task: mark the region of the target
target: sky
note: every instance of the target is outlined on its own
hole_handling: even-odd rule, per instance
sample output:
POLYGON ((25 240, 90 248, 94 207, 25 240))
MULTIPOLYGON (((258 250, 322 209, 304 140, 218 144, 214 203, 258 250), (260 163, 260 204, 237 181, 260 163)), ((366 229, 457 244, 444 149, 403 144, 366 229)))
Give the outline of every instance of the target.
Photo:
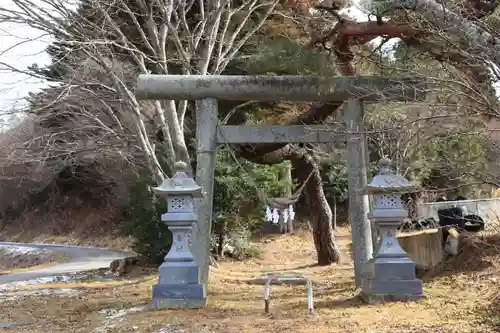
MULTIPOLYGON (((46 65, 50 63, 50 57, 44 51, 50 40, 49 36, 44 36, 41 32, 31 27, 3 22, 0 25, 0 112, 3 123, 9 122, 9 116, 14 111, 26 103, 22 100, 30 93, 46 86, 46 83, 24 74, 14 72, 4 65, 12 66, 18 69, 24 70, 29 66, 35 63, 41 66, 46 65)), ((1 0, 1 7, 13 7, 11 0, 1 0)))

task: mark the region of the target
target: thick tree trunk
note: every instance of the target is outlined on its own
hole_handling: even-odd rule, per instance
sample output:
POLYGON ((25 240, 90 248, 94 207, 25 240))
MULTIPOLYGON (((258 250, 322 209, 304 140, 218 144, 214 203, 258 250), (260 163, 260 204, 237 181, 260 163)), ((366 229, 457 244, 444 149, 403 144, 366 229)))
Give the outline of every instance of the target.
POLYGON ((299 180, 303 183, 314 169, 313 175, 311 176, 304 189, 304 198, 310 211, 309 215, 311 224, 313 231, 313 238, 317 253, 319 265, 327 265, 339 262, 340 258, 340 252, 335 243, 334 232, 332 225, 332 212, 325 196, 320 172, 318 164, 309 155, 299 160, 294 160, 293 163, 299 174, 299 180))

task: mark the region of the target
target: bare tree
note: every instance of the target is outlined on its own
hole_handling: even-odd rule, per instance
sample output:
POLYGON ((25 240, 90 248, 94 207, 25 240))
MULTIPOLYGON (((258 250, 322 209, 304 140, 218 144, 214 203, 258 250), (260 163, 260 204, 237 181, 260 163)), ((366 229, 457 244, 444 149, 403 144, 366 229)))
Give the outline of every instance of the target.
MULTIPOLYGON (((103 109, 108 109, 118 129, 128 131, 128 135, 134 135, 150 169, 159 182, 170 172, 175 160, 190 161, 184 134, 185 119, 188 106, 188 101, 158 101, 146 107, 134 97, 132 76, 141 73, 169 74, 174 73, 203 75, 220 73, 238 53, 240 49, 262 26, 274 11, 278 0, 265 1, 247 0, 237 2, 226 0, 215 1, 173 0, 146 1, 142 0, 126 0, 110 1, 106 0, 84 1, 75 9, 71 0, 12 0, 16 7, 0 7, 0 21, 24 24, 56 36, 60 54, 55 65, 67 72, 76 73, 86 69, 90 61, 93 68, 107 78, 107 84, 91 79, 84 83, 69 74, 59 79, 62 91, 74 91, 76 86, 101 103, 105 100, 103 94, 115 94, 120 103, 120 108, 101 105, 103 109), (166 163, 160 163, 151 130, 161 130, 161 150, 166 156, 166 163), (132 120, 126 128, 115 121, 132 120), (117 71, 117 66, 126 68, 128 76, 124 78, 122 69, 117 71), (154 126, 147 126, 150 119, 154 126)), ((57 98, 66 98, 71 95, 63 94, 57 98)))
MULTIPOLYGON (((430 95, 428 103, 437 104, 430 113, 423 116, 411 116, 406 108, 398 115, 399 119, 387 119, 377 127, 372 135, 381 154, 391 154, 402 172, 413 171, 419 167, 413 155, 425 140, 433 139, 441 135, 462 136, 466 142, 468 137, 480 136, 492 140, 491 130, 494 125, 491 120, 473 129, 470 125, 484 114, 490 117, 498 117, 498 96, 493 86, 498 79, 498 40, 500 33, 498 22, 498 3, 487 3, 472 1, 448 1, 438 2, 424 0, 401 3, 395 2, 373 3, 374 7, 366 6, 369 11, 386 17, 376 21, 360 22, 348 17, 340 15, 338 6, 318 7, 331 14, 332 26, 312 43, 330 51, 335 54, 343 73, 354 75, 361 66, 374 59, 366 55, 366 44, 382 36, 382 45, 370 47, 369 53, 379 53, 381 46, 392 39, 397 39, 411 52, 409 57, 419 57, 422 62, 432 61, 433 71, 423 73, 421 68, 398 68, 400 63, 391 62, 380 65, 388 73, 424 74, 436 84, 436 90, 430 95)), ((464 174, 464 170, 455 168, 453 177, 478 176, 464 174)), ((453 169, 453 160, 442 161, 448 167, 453 169)))

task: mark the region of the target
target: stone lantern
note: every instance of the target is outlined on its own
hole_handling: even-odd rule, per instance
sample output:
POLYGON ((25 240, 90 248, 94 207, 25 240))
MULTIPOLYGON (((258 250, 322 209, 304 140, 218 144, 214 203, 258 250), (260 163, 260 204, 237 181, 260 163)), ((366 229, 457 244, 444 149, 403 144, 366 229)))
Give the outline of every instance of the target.
POLYGON ((207 302, 206 291, 206 285, 200 282, 200 272, 191 252, 189 240, 193 226, 197 221, 197 215, 194 204, 194 199, 202 197, 202 188, 196 184, 194 180, 186 175, 187 164, 183 162, 177 162, 174 167, 175 175, 171 178, 165 179, 161 185, 153 189, 156 195, 166 199, 168 204, 168 212, 161 215, 161 220, 166 223, 172 234, 172 244, 170 249, 159 269, 159 283, 153 286, 152 303, 152 308, 200 308, 205 306, 207 302))
POLYGON ((367 215, 377 230, 380 238, 375 248, 374 257, 367 263, 366 275, 363 281, 361 295, 364 300, 369 303, 391 301, 417 300, 422 296, 422 281, 415 278, 415 264, 401 247, 396 237, 397 229, 408 216, 408 212, 400 196, 404 193, 415 192, 418 188, 403 177, 395 174, 390 170, 391 162, 388 158, 382 158, 379 163, 380 169, 379 174, 375 176, 370 184, 365 187, 366 194, 373 194, 374 203, 373 210, 367 215))

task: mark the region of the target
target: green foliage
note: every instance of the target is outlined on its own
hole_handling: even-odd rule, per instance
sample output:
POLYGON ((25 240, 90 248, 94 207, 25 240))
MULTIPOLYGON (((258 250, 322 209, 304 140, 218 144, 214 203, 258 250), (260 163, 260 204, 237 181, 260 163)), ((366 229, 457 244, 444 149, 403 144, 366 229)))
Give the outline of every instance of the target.
POLYGON ((335 198, 337 203, 341 203, 348 199, 348 175, 347 166, 344 164, 341 165, 335 165, 329 168, 324 179, 323 183, 325 194, 329 200, 335 198))
POLYGON ((462 191, 462 195, 467 195, 467 192, 472 191, 473 187, 467 185, 481 179, 485 171, 485 165, 487 165, 488 153, 484 140, 479 136, 472 134, 456 132, 436 137, 427 143, 423 148, 423 157, 427 166, 419 176, 422 179, 431 178, 434 182, 438 181, 437 185, 441 185, 438 178, 445 178, 440 182, 446 185, 452 180, 454 186, 463 186, 462 191))
POLYGON ((266 166, 256 165, 240 158, 237 164, 226 147, 221 147, 217 155, 214 188, 214 214, 213 227, 215 233, 222 233, 227 235, 229 245, 233 246, 241 258, 256 255, 258 251, 249 243, 250 233, 264 223, 265 205, 259 200, 255 186, 259 187, 268 196, 279 196, 287 185, 291 185, 279 180, 280 165, 266 166))
MULTIPOLYGON (((239 227, 234 229, 229 232, 228 237, 228 241, 229 245, 233 247, 234 251, 233 258, 240 260, 251 258, 260 257, 261 253, 261 249, 253 244, 249 241, 252 234, 251 230, 241 227, 241 223, 239 227)), ((240 217, 237 218, 241 219, 240 217)))
POLYGON ((160 217, 162 213, 167 212, 167 204, 166 200, 156 197, 149 188, 153 184, 152 177, 149 173, 145 172, 139 177, 137 182, 131 186, 128 200, 123 207, 123 211, 129 223, 125 225, 123 232, 127 235, 134 237, 133 250, 147 257, 153 262, 158 264, 162 262, 164 257, 169 251, 172 241, 172 235, 165 223, 161 222, 160 217))
POLYGON ((308 75, 319 74, 327 76, 336 76, 336 71, 332 61, 326 54, 314 51, 309 47, 300 44, 296 41, 284 38, 274 38, 259 46, 255 51, 255 55, 240 65, 242 70, 247 73, 256 74, 293 75, 308 75))
POLYGON ((467 168, 484 166, 487 158, 483 140, 479 137, 474 135, 469 135, 461 133, 455 133, 457 134, 445 135, 436 138, 428 143, 424 148, 426 161, 432 166, 444 165, 453 161, 454 167, 467 166, 467 168))
MULTIPOLYGON (((239 161, 248 173, 243 172, 239 166, 234 161, 226 148, 221 148, 217 157, 215 178, 214 201, 214 229, 218 232, 223 231, 227 236, 227 243, 234 248, 236 257, 240 259, 259 255, 259 250, 250 243, 251 232, 264 222, 264 206, 258 199, 253 183, 255 182, 269 196, 279 196, 286 183, 279 180, 279 165, 273 166, 258 166, 246 161, 239 161)), ((124 203, 123 210, 129 222, 124 228, 123 233, 134 237, 133 250, 149 258, 152 262, 161 263, 171 245, 171 234, 166 225, 160 219, 160 215, 168 210, 166 201, 155 196, 149 188, 155 183, 149 173, 143 172, 135 184, 131 186, 128 200, 124 203)))
POLYGON ((280 165, 265 166, 261 165, 257 165, 242 159, 238 160, 239 164, 236 163, 229 152, 226 147, 221 147, 217 154, 214 189, 214 209, 215 219, 231 219, 236 215, 245 217, 249 226, 253 224, 255 220, 261 220, 264 215, 264 204, 260 202, 256 192, 256 185, 269 196, 279 196, 285 187, 291 185, 279 179, 280 165))

